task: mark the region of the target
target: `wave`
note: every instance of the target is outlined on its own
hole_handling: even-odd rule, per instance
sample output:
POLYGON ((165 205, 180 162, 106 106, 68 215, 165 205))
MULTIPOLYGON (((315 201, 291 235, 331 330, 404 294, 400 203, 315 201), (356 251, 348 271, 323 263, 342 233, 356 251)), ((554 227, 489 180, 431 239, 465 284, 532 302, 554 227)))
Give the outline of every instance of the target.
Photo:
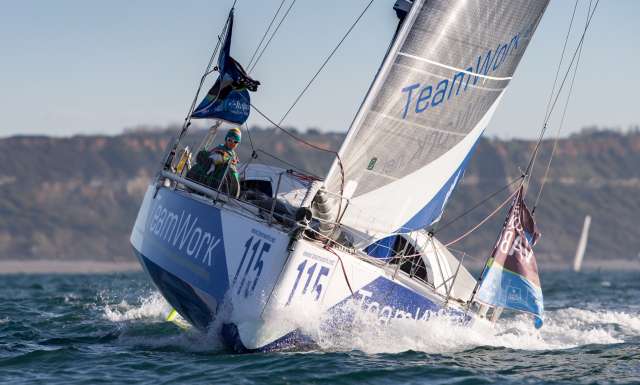
POLYGON ((158 292, 156 292, 149 296, 140 298, 140 305, 130 305, 125 299, 115 305, 105 305, 104 310, 104 318, 113 322, 121 322, 126 321, 147 319, 158 320, 164 320, 171 309, 170 305, 166 301, 158 292))
POLYGON ((640 336, 640 316, 638 313, 632 314, 624 311, 602 310, 595 310, 575 308, 569 308, 561 309, 551 312, 551 323, 561 323, 561 324, 572 329, 582 330, 595 328, 604 329, 612 332, 616 339, 628 339, 632 337, 640 336))
MULTIPOLYGON (((292 311, 269 320, 275 325, 300 328, 303 333, 312 337, 323 351, 345 351, 358 350, 368 353, 397 353, 409 350, 435 354, 460 352, 481 347, 491 347, 521 350, 551 350, 566 349, 593 344, 615 344, 640 335, 640 316, 626 312, 572 308, 554 310, 545 312, 545 325, 540 329, 535 329, 532 317, 521 314, 504 318, 492 325, 485 321, 478 321, 469 326, 460 323, 459 319, 441 315, 428 320, 394 319, 387 324, 382 322, 375 314, 365 312, 357 307, 355 318, 346 323, 329 315, 311 314, 307 311, 292 311), (295 319, 291 318, 290 314, 295 314, 295 319)), ((160 348, 172 347, 192 351, 217 351, 224 348, 218 334, 220 325, 215 323, 206 334, 192 328, 185 331, 178 328, 162 328, 148 335, 138 330, 124 330, 118 341, 126 345, 160 348)), ((171 307, 158 292, 140 299, 139 305, 131 305, 125 301, 104 307, 104 318, 112 322, 120 323, 127 322, 135 326, 137 321, 143 321, 149 329, 149 321, 157 323, 165 321, 171 307)))
POLYGON ((388 324, 382 324, 378 318, 371 314, 358 314, 356 324, 345 331, 336 332, 336 328, 324 333, 321 327, 306 332, 311 334, 315 333, 323 350, 333 351, 340 350, 359 350, 369 353, 397 353, 410 350, 434 354, 459 352, 482 347, 493 347, 520 350, 550 350, 569 349, 590 344, 617 344, 640 335, 640 317, 629 313, 612 311, 596 311, 573 308, 545 312, 545 325, 540 329, 535 329, 532 318, 522 314, 505 318, 492 325, 484 321, 475 322, 471 326, 461 324, 458 319, 445 316, 433 317, 425 322, 408 319, 394 319, 388 324))
POLYGON ((166 301, 159 292, 155 292, 148 296, 139 298, 139 305, 132 305, 124 300, 114 305, 105 305, 103 316, 106 320, 116 323, 125 323, 117 340, 120 345, 153 349, 175 349, 194 352, 213 352, 221 350, 223 346, 216 329, 212 326, 210 333, 204 333, 194 328, 180 328, 187 323, 178 315, 177 325, 172 325, 166 320, 172 308, 166 301))

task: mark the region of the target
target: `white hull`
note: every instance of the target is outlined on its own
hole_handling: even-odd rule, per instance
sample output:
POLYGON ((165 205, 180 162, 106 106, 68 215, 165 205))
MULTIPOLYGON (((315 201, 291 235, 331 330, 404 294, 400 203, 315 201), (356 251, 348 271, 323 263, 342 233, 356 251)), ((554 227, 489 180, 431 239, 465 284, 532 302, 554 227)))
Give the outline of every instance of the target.
POLYGON ((394 318, 426 319, 443 308, 447 302, 447 309, 462 315, 464 311, 457 298, 470 295, 472 284, 461 279, 453 288, 451 279, 458 266, 443 253, 444 249, 439 243, 429 243, 426 236, 416 237, 416 247, 422 247, 423 257, 431 267, 430 284, 411 278, 397 266, 379 262, 338 249, 326 250, 322 244, 302 237, 296 238, 282 225, 265 220, 258 210, 239 201, 217 202, 196 194, 164 187, 149 186, 131 237, 133 247, 143 266, 165 298, 188 322, 201 329, 219 326, 226 343, 236 351, 255 351, 294 348, 313 342, 312 337, 304 333, 306 322, 316 322, 320 318, 330 323, 333 316, 345 318, 343 305, 351 303, 350 311, 373 312, 383 324, 394 318))

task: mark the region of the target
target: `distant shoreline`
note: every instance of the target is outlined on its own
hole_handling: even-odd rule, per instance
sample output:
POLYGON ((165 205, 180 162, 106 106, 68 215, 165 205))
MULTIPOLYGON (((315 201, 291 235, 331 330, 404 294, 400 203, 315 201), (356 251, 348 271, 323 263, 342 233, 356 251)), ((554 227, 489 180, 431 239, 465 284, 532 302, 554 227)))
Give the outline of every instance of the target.
MULTIPOLYGON (((640 271, 640 259, 593 259, 591 260, 584 261, 581 271, 585 272, 604 271, 640 271)), ((573 271, 573 262, 548 261, 542 260, 538 260, 537 263, 539 272, 543 273, 546 271, 573 271)), ((476 259, 473 263, 465 264, 468 269, 479 273, 483 266, 483 263, 479 263, 476 259)))
MULTIPOLYGON (((104 273, 135 272, 143 270, 141 266, 137 261, 105 261, 83 260, 0 260, 0 275, 17 274, 87 274, 104 273)), ((640 260, 631 260, 617 259, 615 260, 589 261, 584 264, 582 268, 582 272, 605 271, 640 271, 640 260)), ((541 261, 538 263, 540 272, 551 271, 568 271, 572 270, 572 266, 565 263, 553 263, 541 261)), ((483 264, 477 263, 473 263, 465 266, 476 275, 481 269, 483 264)))
MULTIPOLYGON (((640 259, 635 260, 629 259, 591 259, 583 262, 581 271, 586 272, 599 271, 636 271, 640 270, 640 259)), ((541 271, 547 270, 552 271, 573 270, 573 262, 569 263, 563 263, 538 261, 538 266, 541 271)))
POLYGON ((15 274, 80 274, 109 273, 142 271, 141 265, 136 261, 104 261, 82 260, 0 260, 0 275, 15 274))

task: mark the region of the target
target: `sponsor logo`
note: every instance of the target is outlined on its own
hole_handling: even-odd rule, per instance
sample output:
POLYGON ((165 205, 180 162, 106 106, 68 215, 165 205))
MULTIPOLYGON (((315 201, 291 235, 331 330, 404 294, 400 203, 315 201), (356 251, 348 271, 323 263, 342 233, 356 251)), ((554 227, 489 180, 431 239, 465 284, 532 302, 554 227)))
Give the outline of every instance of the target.
POLYGON ((466 92, 470 82, 475 86, 480 78, 480 75, 487 76, 501 68, 510 54, 517 50, 521 39, 521 35, 528 36, 530 29, 525 32, 520 32, 511 38, 510 42, 499 43, 494 50, 490 49, 485 53, 478 55, 475 65, 469 65, 464 71, 460 71, 455 74, 449 79, 442 79, 436 84, 425 84, 417 83, 411 84, 401 89, 401 91, 405 96, 405 102, 401 114, 402 119, 406 119, 411 109, 417 114, 425 112, 430 108, 434 108, 448 101, 453 97, 456 97, 466 92))
POLYGON ((152 234, 162 242, 174 249, 186 252, 187 256, 192 257, 207 266, 211 267, 215 249, 217 248, 222 239, 221 235, 205 231, 202 227, 198 225, 199 217, 183 210, 179 213, 166 208, 162 204, 158 204, 153 211, 152 217, 148 227, 148 232, 152 234))
POLYGON ((250 113, 249 112, 249 108, 250 110, 249 104, 241 100, 235 99, 227 99, 225 102, 225 109, 234 114, 242 115, 250 113))
POLYGON ((423 310, 418 306, 413 313, 407 311, 390 305, 383 305, 378 302, 370 300, 374 293, 366 290, 360 289, 355 293, 355 297, 359 300, 359 307, 364 311, 374 313, 382 323, 387 323, 392 319, 397 318, 404 319, 410 319, 424 321, 428 320, 433 313, 433 311, 429 309, 423 310))

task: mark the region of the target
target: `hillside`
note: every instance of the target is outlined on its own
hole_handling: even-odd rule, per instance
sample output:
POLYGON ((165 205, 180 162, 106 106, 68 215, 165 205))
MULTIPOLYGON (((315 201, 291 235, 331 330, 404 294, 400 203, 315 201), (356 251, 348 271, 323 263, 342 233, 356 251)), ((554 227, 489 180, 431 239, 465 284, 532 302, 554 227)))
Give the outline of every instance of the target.
MULTIPOLYGON (((592 215, 592 222, 586 260, 619 259, 635 259, 640 251, 636 219, 640 211, 640 133, 635 132, 624 134, 612 131, 592 131, 569 137, 560 141, 555 155, 547 184, 535 213, 542 237, 536 249, 540 260, 569 263, 573 258, 585 215, 592 215)), ((515 140, 509 141, 491 140, 480 143, 475 157, 461 185, 452 199, 444 223, 469 207, 471 202, 479 202, 505 184, 509 178, 517 177, 526 166, 528 157, 535 143, 529 141, 515 140)), ((502 212, 458 246, 465 250, 480 251, 489 251, 506 214, 502 212)), ((505 194, 501 194, 499 199, 494 199, 444 231, 449 236, 444 239, 452 239, 480 221, 504 199, 505 194)), ((552 145, 550 140, 543 143, 541 155, 535 166, 527 201, 532 206, 538 191, 552 145)))
MULTIPOLYGON (((40 136, 19 136, 0 139, 0 192, 3 198, 0 202, 0 259, 82 259, 119 260, 132 258, 128 238, 146 184, 159 166, 161 156, 171 136, 170 131, 128 133, 117 136, 76 136, 68 138, 52 138, 40 136)), ((536 250, 540 260, 548 262, 565 262, 572 258, 585 214, 593 216, 587 259, 636 258, 640 249, 635 219, 640 215, 640 132, 623 133, 611 131, 589 131, 560 141, 549 180, 536 214, 543 236, 536 250)), ((454 193, 440 227, 520 174, 518 168, 524 168, 529 154, 534 145, 532 141, 481 139, 472 162, 460 186, 454 193)), ((273 129, 253 129, 251 138, 256 147, 318 175, 324 175, 332 160, 328 154, 312 150, 273 129)), ((481 257, 491 248, 505 214, 501 212, 475 233, 455 246, 481 257)), ((504 192, 437 234, 445 242, 457 237, 493 210, 507 196, 504 192)), ((343 134, 324 134, 313 131, 300 135, 316 145, 337 149, 342 140, 343 134)), ((544 170, 551 142, 544 142, 542 155, 535 167, 534 179, 536 183, 544 170)), ((250 159, 250 144, 246 134, 241 149, 241 159, 250 159)), ((276 160, 259 151, 259 161, 279 164, 276 160)), ((538 186, 534 183, 530 188, 529 201, 534 199, 538 186)), ((201 138, 203 132, 196 132, 190 140, 196 144, 201 138)))

